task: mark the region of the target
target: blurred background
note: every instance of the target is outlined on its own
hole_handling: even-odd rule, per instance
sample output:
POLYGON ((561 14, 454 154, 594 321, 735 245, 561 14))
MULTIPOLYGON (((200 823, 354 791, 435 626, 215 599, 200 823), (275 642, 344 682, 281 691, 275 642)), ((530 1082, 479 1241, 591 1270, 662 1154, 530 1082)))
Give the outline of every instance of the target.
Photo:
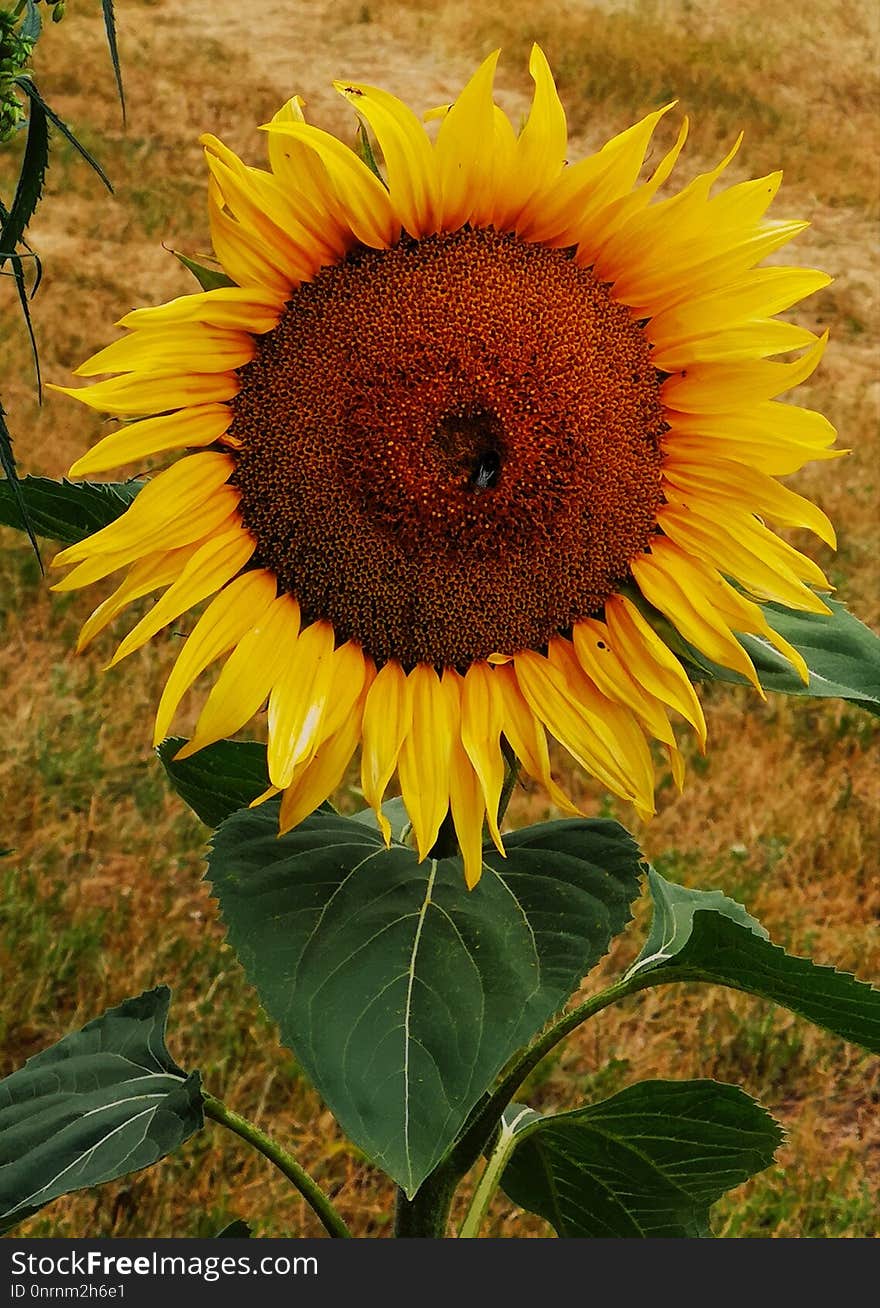
MULTIPOLYGON (((129 123, 123 131, 97 3, 74 3, 40 43, 34 74, 45 96, 110 173, 115 199, 55 134, 46 197, 28 236, 45 261, 45 280, 33 307, 45 377, 55 382, 116 334, 110 325, 129 309, 196 289, 164 245, 197 255, 210 249, 199 133, 210 129, 253 164, 264 163, 261 124, 293 93, 304 96, 311 120, 353 142, 353 116, 329 85, 336 76, 381 84, 421 110, 452 99, 480 58, 500 44, 499 99, 517 122, 529 103, 528 48, 536 38, 547 50, 569 118, 573 159, 674 96, 681 104, 657 130, 654 159, 673 141, 681 112, 691 116, 691 136, 675 176, 685 180, 720 158, 742 128, 746 139, 728 179, 786 170, 774 217, 810 218, 812 225, 781 258, 829 270, 837 280, 798 311, 799 322, 832 335, 824 364, 795 398, 829 414, 851 456, 807 469, 791 482, 829 512, 841 538, 838 554, 795 532, 862 620, 879 623, 878 522, 878 10, 851 0, 784 6, 749 0, 578 3, 294 0, 117 0, 117 20, 129 123)), ((108 632, 81 658, 72 654, 79 626, 100 598, 96 590, 53 597, 22 534, 0 529, 0 793, 3 797, 0 872, 0 1076, 112 1004, 162 981, 174 986, 169 1048, 184 1068, 201 1068, 209 1090, 286 1141, 362 1237, 390 1234, 391 1187, 340 1134, 256 1003, 228 946, 202 874, 206 829, 169 790, 150 748, 152 716, 180 637, 162 636, 109 673, 100 671, 115 645, 108 632)), ((741 899, 785 948, 877 978, 880 934, 878 720, 842 703, 790 700, 714 686, 704 694, 711 744, 703 760, 688 739, 689 784, 682 799, 660 771, 658 815, 648 828, 557 759, 588 811, 619 817, 666 876, 741 899)), ((766 1004, 731 992, 679 986, 637 997, 600 1015, 538 1068, 522 1097, 538 1108, 563 1109, 650 1076, 709 1077, 741 1084, 779 1118, 790 1135, 776 1165, 716 1207, 716 1234, 731 1236, 874 1236, 880 1163, 880 1074, 865 1054, 766 1004)), ((30 1236, 209 1236, 235 1215, 266 1236, 321 1234, 317 1221, 268 1164, 211 1124, 175 1157, 139 1176, 54 1203, 19 1230, 30 1236)), ((102 422, 57 394, 36 406, 26 337, 11 282, 0 282, 0 381, 21 471, 58 477, 97 436, 102 422)), ((496 1197, 487 1235, 547 1236, 549 1228, 496 1197)), ((515 827, 553 814, 537 787, 518 790, 508 816, 515 827)), ((636 925, 589 984, 614 975, 639 951, 636 925)), ((14 147, 0 159, 4 194, 18 173, 14 147)), ((197 697, 190 698, 180 728, 191 728, 197 697)))

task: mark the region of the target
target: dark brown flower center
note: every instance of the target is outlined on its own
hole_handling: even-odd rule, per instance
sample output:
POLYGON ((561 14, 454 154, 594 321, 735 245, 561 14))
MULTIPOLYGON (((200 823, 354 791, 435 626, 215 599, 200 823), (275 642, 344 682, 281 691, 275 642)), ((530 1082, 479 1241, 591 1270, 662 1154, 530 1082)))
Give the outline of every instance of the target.
POLYGON ((296 290, 276 329, 261 338, 257 358, 242 369, 231 433, 243 442, 235 457, 243 520, 258 542, 257 557, 300 602, 305 620, 331 620, 339 640, 354 638, 380 663, 389 659, 463 667, 492 653, 541 648, 550 637, 598 610, 628 573, 628 562, 648 544, 661 500, 659 438, 664 429, 658 382, 644 334, 606 287, 564 252, 486 229, 465 229, 378 251, 361 249, 296 290))

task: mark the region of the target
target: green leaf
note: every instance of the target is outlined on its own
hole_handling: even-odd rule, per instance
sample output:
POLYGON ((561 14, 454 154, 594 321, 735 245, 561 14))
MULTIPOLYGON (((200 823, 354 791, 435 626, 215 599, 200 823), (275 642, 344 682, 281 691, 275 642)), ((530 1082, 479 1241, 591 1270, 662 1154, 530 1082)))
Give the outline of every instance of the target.
POLYGON ((250 1238, 252 1235, 252 1229, 247 1222, 241 1219, 236 1219, 218 1232, 215 1238, 250 1238))
MULTIPOLYGON (((396 797, 382 804, 382 813, 390 824, 392 837, 395 841, 402 841, 405 834, 411 826, 411 821, 402 797, 396 797)), ((375 831, 379 831, 379 825, 375 814, 372 808, 366 808, 351 816, 355 820, 363 823, 375 831)))
MULTIPOLYGON (((42 477, 28 476, 19 480, 18 484, 31 525, 37 534, 67 544, 78 542, 112 522, 124 513, 145 483, 135 480, 112 483, 58 481, 42 477)), ((0 525, 23 529, 17 496, 13 484, 8 480, 0 480, 0 525)))
POLYGON ((39 257, 31 250, 27 257, 33 259, 36 271, 34 282, 29 294, 25 278, 23 256, 19 253, 10 252, 7 256, 12 268, 12 273, 30 345, 35 374, 38 402, 42 404, 42 382, 38 348, 30 310, 30 302, 36 293, 42 277, 42 267, 39 257))
POLYGON ((205 824, 213 828, 239 809, 246 807, 270 786, 266 758, 266 746, 258 742, 224 740, 208 746, 185 760, 176 761, 173 756, 186 742, 182 737, 168 737, 158 746, 157 753, 174 788, 205 824))
MULTIPOLYGON (((741 634, 738 638, 752 659, 762 685, 766 690, 790 695, 851 700, 872 713, 880 713, 880 638, 838 602, 826 596, 825 601, 833 612, 829 615, 798 612, 770 602, 761 606, 771 626, 804 655, 810 674, 809 683, 805 685, 789 662, 762 637, 741 634)), ((697 669, 697 679, 714 679, 737 684, 747 684, 746 679, 739 674, 713 663, 695 650, 688 656, 697 669)))
POLYGON ((14 198, 0 229, 0 269, 8 257, 14 254, 35 211, 42 193, 49 156, 48 125, 46 113, 39 102, 31 102, 27 138, 14 198))
POLYGON ((24 530, 27 534, 38 561, 42 573, 44 568, 33 524, 29 514, 26 500, 15 462, 11 435, 5 420, 7 413, 0 402, 0 465, 5 473, 6 481, 0 483, 0 515, 2 515, 2 498, 4 490, 9 497, 13 518, 12 525, 24 530))
POLYGON ((40 35, 42 26, 40 13, 37 7, 38 0, 25 0, 26 13, 21 28, 21 36, 30 42, 35 43, 40 35))
POLYGON ((14 83, 26 94, 31 102, 31 110, 38 106, 49 120, 98 175, 110 193, 113 194, 113 187, 100 164, 82 144, 67 125, 51 108, 43 98, 30 75, 23 74, 13 79, 14 83))
POLYGON ((62 1194, 97 1185, 154 1164, 203 1126, 199 1073, 185 1074, 172 1059, 165 1045, 165 1028, 170 997, 169 988, 163 986, 126 1001, 34 1057, 0 1084, 0 1231, 6 1230, 62 1194))
POLYGON ((664 970, 674 971, 677 979, 716 983, 747 992, 780 1004, 810 1021, 873 1052, 880 1053, 880 991, 848 974, 789 954, 769 941, 766 931, 739 905, 716 891, 689 890, 667 881, 653 869, 649 870, 649 885, 656 912, 647 944, 627 976, 652 970, 662 984, 664 970))
POLYGON ((173 254, 186 269, 192 273, 204 291, 208 291, 223 287, 227 287, 237 285, 220 268, 214 269, 203 264, 174 249, 173 254))
POLYGON ((546 1218, 561 1237, 692 1237, 710 1235, 709 1209, 722 1195, 770 1165, 783 1131, 763 1107, 737 1087, 706 1080, 676 1082, 659 1080, 641 1082, 596 1105, 555 1116, 523 1119, 515 1149, 502 1177, 502 1187, 515 1203, 546 1218))
MULTIPOLYGON (((270 786, 266 757, 266 745, 255 741, 224 740, 205 747, 189 758, 177 761, 174 756, 187 741, 181 737, 167 737, 157 748, 157 754, 173 787, 205 825, 214 828, 239 809, 246 808, 270 786)), ((326 801, 317 808, 319 812, 335 813, 335 809, 326 801)))
POLYGON ((556 1012, 630 919, 630 903, 638 892, 640 853, 629 835, 614 821, 547 822, 506 836, 507 859, 488 851, 482 881, 468 893, 459 859, 418 862, 414 851, 397 843, 386 849, 379 835, 362 822, 334 814, 315 814, 280 840, 277 835, 278 805, 272 800, 258 809, 234 814, 215 833, 208 871, 233 945, 262 1002, 348 1135, 411 1195, 448 1150, 469 1112, 506 1062, 556 1012))
POLYGON ((126 120, 126 109, 117 42, 116 27, 113 0, 102 0, 102 9, 106 36, 122 113, 123 125, 126 120))

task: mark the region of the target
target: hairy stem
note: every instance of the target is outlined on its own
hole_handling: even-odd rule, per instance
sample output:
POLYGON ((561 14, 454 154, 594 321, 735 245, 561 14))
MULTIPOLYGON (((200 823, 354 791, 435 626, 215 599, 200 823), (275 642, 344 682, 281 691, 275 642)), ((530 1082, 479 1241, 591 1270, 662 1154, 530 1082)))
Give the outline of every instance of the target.
POLYGON ((485 1149, 506 1108, 525 1079, 551 1050, 573 1030, 607 1007, 621 999, 656 984, 665 984, 687 979, 687 974, 670 968, 660 978, 650 971, 623 979, 557 1019, 532 1046, 525 1050, 510 1068, 497 1088, 473 1112, 470 1123, 442 1166, 461 1178, 473 1166, 485 1149))
POLYGON ((203 1105, 206 1116, 226 1127, 267 1158, 284 1174, 315 1212, 330 1236, 340 1238, 350 1238, 351 1232, 328 1198, 313 1179, 288 1152, 252 1123, 226 1107, 223 1103, 210 1095, 203 1094, 203 1105))
POLYGON ((530 1115, 530 1109, 524 1109, 510 1123, 503 1122, 498 1136, 476 1189, 464 1221, 459 1232, 459 1238, 476 1238, 492 1198, 500 1182, 502 1173, 514 1146, 517 1126, 522 1118, 530 1115))
POLYGON ((459 1177, 453 1175, 441 1167, 425 1180, 412 1199, 408 1199, 403 1190, 398 1188, 396 1198, 394 1234, 396 1238, 445 1238, 447 1229, 450 1208, 459 1177))

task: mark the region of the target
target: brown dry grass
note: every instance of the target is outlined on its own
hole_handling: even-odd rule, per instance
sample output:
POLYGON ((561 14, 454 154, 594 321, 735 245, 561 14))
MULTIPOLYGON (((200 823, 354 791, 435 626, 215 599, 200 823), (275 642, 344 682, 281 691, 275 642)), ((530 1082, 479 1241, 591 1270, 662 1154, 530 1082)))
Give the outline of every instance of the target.
MULTIPOLYGON (((791 258, 829 268, 838 280, 806 307, 806 318, 833 328, 827 361, 802 398, 831 414, 853 456, 803 473, 797 484, 825 507, 840 528, 840 552, 817 551, 843 597, 868 621, 880 618, 877 564, 877 276, 873 222, 877 209, 876 14, 841 0, 784 8, 750 0, 531 5, 522 0, 406 4, 267 0, 258 21, 232 0, 125 0, 118 6, 131 127, 121 131, 96 17, 75 11, 45 38, 38 69, 44 92, 106 165, 118 192, 110 203, 86 169, 56 142, 46 202, 31 233, 48 269, 35 307, 45 370, 55 380, 110 337, 109 324, 134 304, 159 301, 190 287, 160 242, 196 251, 208 248, 198 133, 209 128, 257 161, 263 146, 254 127, 294 90, 306 94, 312 115, 330 129, 351 130, 328 82, 340 74, 385 84, 422 107, 450 99, 481 52, 503 43, 501 95, 515 114, 528 102, 524 56, 530 39, 541 38, 555 65, 578 146, 590 146, 675 94, 694 121, 687 168, 708 162, 743 126, 747 141, 735 168, 753 173, 785 163, 788 178, 776 210, 814 220, 791 258)), ((5 725, 3 842, 17 853, 0 864, 1 1072, 128 994, 166 979, 175 985, 170 1045, 183 1066, 200 1066, 212 1091, 290 1141, 362 1237, 387 1234, 391 1191, 343 1139, 261 1013, 226 945, 201 877, 204 830, 164 785, 148 747, 150 713, 174 653, 173 640, 159 641, 111 674, 99 674, 110 642, 78 660, 70 652, 90 599, 49 595, 19 535, 0 535, 0 614, 6 648, 0 669, 0 707, 5 725)), ((706 762, 694 757, 684 800, 661 788, 661 812, 640 838, 662 871, 693 884, 717 885, 746 902, 781 944, 872 977, 878 975, 878 795, 875 723, 845 705, 769 700, 716 688, 705 696, 712 743, 706 762)), ((874 1235, 873 1199, 880 1170, 877 1069, 856 1050, 741 995, 690 989, 654 993, 600 1016, 532 1079, 531 1100, 540 1107, 566 1107, 643 1077, 708 1075, 741 1083, 776 1112, 790 1134, 777 1166, 720 1206, 718 1228, 728 1235, 874 1235)), ((253 1220, 263 1234, 318 1233, 317 1223, 270 1169, 214 1128, 160 1167, 101 1190, 59 1201, 25 1227, 27 1234, 208 1234, 232 1213, 253 1220)), ((0 330, 3 392, 25 470, 60 475, 100 426, 57 398, 40 413, 31 394, 23 335, 7 291, 0 330)), ((547 1229, 496 1200, 490 1233, 534 1237, 547 1229)), ((548 814, 541 794, 518 793, 510 810, 514 826, 548 814)), ((601 972, 610 977, 638 946, 631 931, 601 972)), ((588 787, 586 800, 595 811, 619 812, 588 787)))

